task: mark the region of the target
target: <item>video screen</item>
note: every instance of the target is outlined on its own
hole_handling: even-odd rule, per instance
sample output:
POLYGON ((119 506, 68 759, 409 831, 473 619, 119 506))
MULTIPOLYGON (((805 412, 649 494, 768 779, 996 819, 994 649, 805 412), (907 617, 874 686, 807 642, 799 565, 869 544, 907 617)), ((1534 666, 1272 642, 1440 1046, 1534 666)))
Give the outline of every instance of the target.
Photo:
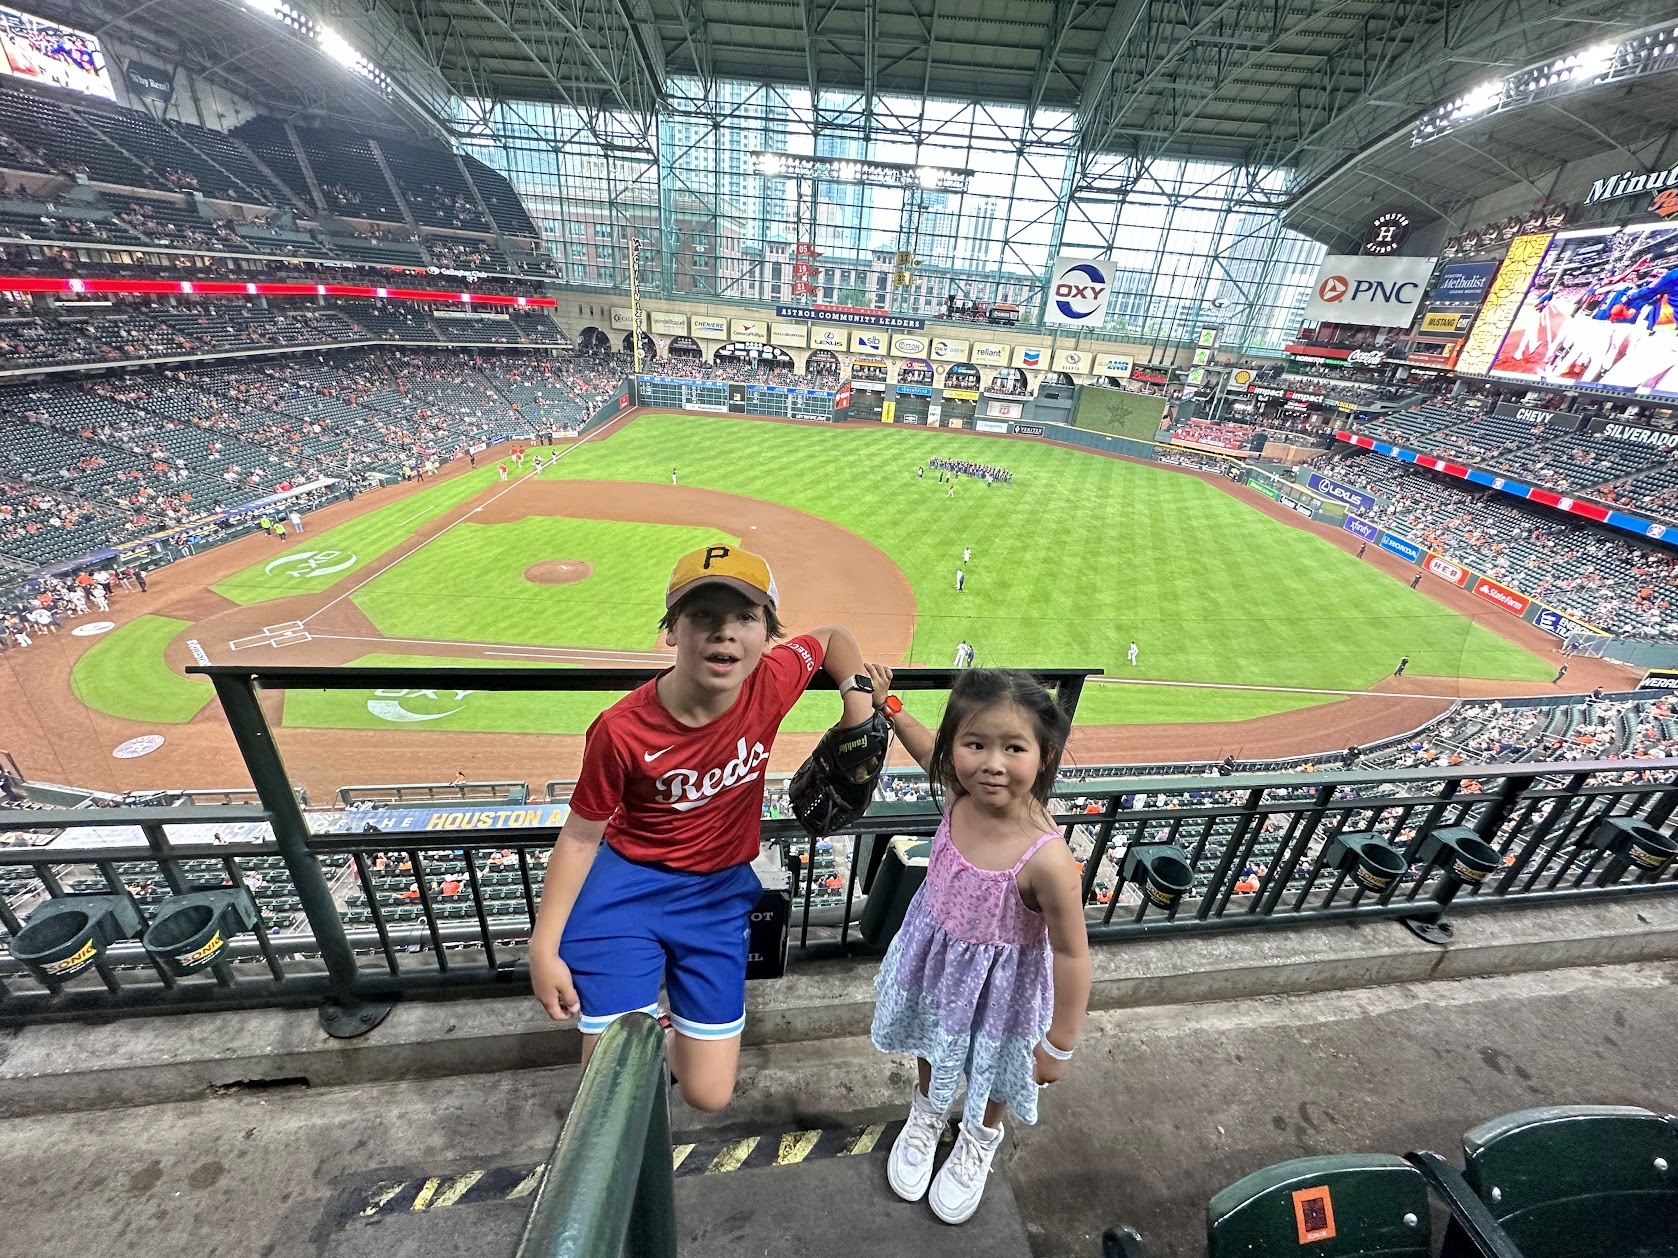
POLYGON ((0 6, 0 73, 71 89, 115 100, 115 92, 107 70, 106 59, 97 39, 93 35, 0 6))
POLYGON ((1493 376, 1556 384, 1582 384, 1653 396, 1678 397, 1678 224, 1647 224, 1557 234, 1544 256, 1490 367, 1493 376))

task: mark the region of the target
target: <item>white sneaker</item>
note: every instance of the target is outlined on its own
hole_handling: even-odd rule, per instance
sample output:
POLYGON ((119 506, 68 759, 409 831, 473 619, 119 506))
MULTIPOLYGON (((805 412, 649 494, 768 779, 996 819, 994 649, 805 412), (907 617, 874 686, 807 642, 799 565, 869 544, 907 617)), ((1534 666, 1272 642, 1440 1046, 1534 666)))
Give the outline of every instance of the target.
POLYGON ((888 1162, 888 1180, 894 1192, 905 1201, 918 1201, 925 1195, 933 1172, 934 1157, 948 1120, 947 1112, 937 1110, 917 1086, 913 1092, 909 1114, 892 1148, 888 1162))
POLYGON ((954 1225, 966 1222, 978 1208, 994 1158, 1002 1139, 1002 1128, 990 1129, 963 1121, 953 1150, 933 1182, 928 1200, 934 1214, 943 1222, 954 1225))

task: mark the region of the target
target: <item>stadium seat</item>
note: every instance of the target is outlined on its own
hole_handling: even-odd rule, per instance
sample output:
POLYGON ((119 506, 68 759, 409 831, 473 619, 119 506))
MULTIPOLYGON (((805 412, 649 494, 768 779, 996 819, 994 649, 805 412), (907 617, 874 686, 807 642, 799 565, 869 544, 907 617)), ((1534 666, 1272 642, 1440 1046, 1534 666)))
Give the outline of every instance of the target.
POLYGON ((1337 1154, 1288 1160, 1254 1172, 1219 1192, 1207 1205, 1208 1258, 1233 1258, 1237 1255, 1305 1255, 1320 1258, 1433 1258, 1427 1186, 1420 1172, 1401 1158, 1384 1154, 1337 1154))
POLYGON ((1678 1118, 1628 1106, 1556 1106, 1517 1111, 1475 1127, 1464 1135, 1464 1178, 1526 1258, 1667 1258, 1678 1253, 1678 1118))

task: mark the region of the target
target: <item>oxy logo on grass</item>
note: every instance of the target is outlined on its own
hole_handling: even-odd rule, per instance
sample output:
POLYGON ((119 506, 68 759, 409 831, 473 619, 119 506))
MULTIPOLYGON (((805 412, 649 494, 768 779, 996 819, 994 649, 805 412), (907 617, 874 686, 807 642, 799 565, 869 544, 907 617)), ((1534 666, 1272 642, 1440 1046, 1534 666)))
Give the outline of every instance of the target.
POLYGON ((372 715, 394 723, 416 723, 432 721, 456 714, 464 709, 464 698, 479 692, 467 690, 387 689, 373 691, 374 698, 367 700, 367 709, 372 715))
POLYGON ((295 579, 312 580, 332 575, 346 570, 354 565, 358 558, 355 553, 336 550, 317 551, 295 551, 269 562, 264 568, 264 573, 270 575, 280 572, 295 579))

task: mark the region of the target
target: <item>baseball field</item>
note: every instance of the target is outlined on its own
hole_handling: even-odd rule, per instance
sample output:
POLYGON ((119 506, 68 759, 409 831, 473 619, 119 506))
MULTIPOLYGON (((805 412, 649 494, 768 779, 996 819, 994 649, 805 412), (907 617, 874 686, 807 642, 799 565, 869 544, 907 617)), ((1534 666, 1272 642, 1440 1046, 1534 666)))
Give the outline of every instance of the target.
MULTIPOLYGON (((300 539, 253 537, 160 571, 152 594, 121 600, 114 629, 90 641, 52 640, 67 666, 58 686, 103 723, 86 727, 96 744, 147 732, 184 747, 220 722, 208 684, 183 672, 189 662, 433 665, 657 666, 668 657, 655 629, 668 570, 678 554, 722 536, 764 553, 777 574, 788 626, 846 623, 873 659, 948 667, 958 641, 972 643, 980 665, 1093 667, 1112 680, 1087 686, 1078 714, 1085 755, 1148 759, 1264 748, 1271 733, 1324 747, 1411 727, 1455 696, 1545 689, 1554 671, 1532 629, 1433 580, 1413 591, 1393 556, 1359 561, 1343 536, 1222 479, 1037 442, 892 426, 836 426, 646 413, 559 451, 537 447, 503 482, 490 456, 468 471, 322 513, 300 539), (927 460, 940 456, 1005 466, 1013 483, 942 482, 927 460), (1411 660, 1404 678, 1391 677, 1401 655, 1411 660)), ((322 773, 377 747, 382 764, 409 754, 453 757, 403 776, 439 781, 467 751, 552 765, 557 776, 604 699, 597 695, 490 694, 415 686, 380 692, 288 692, 270 713, 322 773)), ((784 729, 809 734, 832 722, 831 695, 802 702, 784 729)), ((147 757, 146 776, 181 770, 184 751, 147 757)), ((935 716, 941 702, 925 694, 915 704, 935 716)))

